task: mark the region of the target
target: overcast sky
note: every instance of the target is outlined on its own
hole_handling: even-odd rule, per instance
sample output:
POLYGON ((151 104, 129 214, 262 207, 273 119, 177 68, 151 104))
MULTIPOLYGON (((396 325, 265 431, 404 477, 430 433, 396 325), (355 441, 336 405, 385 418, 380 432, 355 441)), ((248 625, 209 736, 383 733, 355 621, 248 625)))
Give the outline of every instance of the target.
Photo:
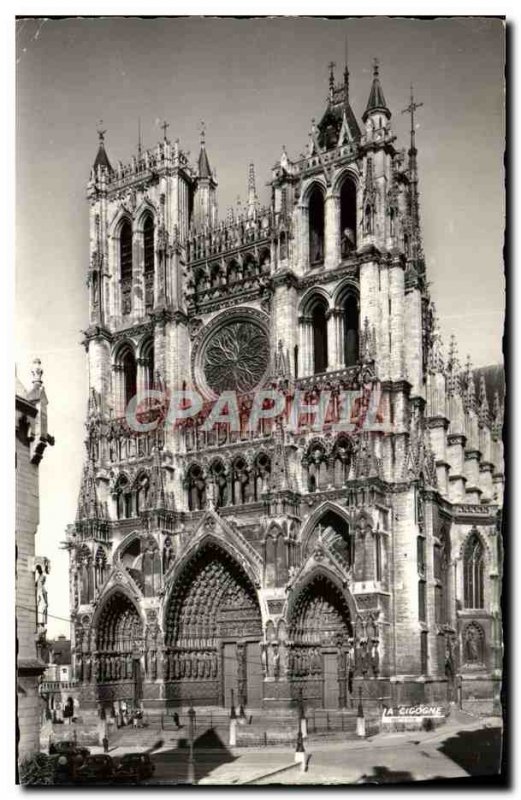
MULTIPOLYGON (((85 279, 89 258, 86 183, 97 148, 96 122, 103 118, 110 160, 128 162, 137 145, 139 116, 144 146, 153 146, 162 135, 158 124, 165 118, 170 124, 168 135, 197 157, 201 119, 205 120, 210 164, 217 169, 221 216, 240 194, 245 200, 249 161, 255 162, 259 197, 266 203, 270 170, 285 144, 291 158, 305 149, 312 117, 319 119, 326 105, 328 61, 336 61, 338 79, 342 73, 347 33, 352 107, 360 120, 370 90, 372 57, 379 57, 382 84, 400 146, 407 146, 407 117, 399 112, 407 106, 411 81, 419 102, 417 137, 424 244, 432 296, 437 304, 445 343, 455 332, 462 357, 469 353, 477 366, 501 362, 504 305, 503 246, 504 210, 504 44, 502 23, 496 20, 300 19, 238 20, 193 19, 117 19, 19 20, 17 31, 17 221, 16 352, 19 378, 28 386, 31 360, 41 357, 48 397, 50 427, 57 444, 46 452, 41 469, 41 520, 36 549, 51 558, 50 614, 68 618, 68 556, 59 547, 66 525, 74 520, 82 460, 87 388, 84 350, 79 344, 88 322, 85 279)), ((68 623, 50 617, 49 634, 68 633, 68 623)))

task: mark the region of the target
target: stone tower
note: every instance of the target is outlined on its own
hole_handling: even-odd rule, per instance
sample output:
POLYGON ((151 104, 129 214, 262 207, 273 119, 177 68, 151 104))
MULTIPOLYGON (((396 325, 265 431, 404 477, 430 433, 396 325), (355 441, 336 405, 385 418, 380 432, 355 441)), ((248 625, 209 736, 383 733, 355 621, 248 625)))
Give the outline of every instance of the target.
POLYGON ((253 164, 249 167, 247 204, 220 221, 217 211, 217 184, 203 136, 196 166, 165 134, 157 147, 113 168, 106 153, 103 132, 88 188, 90 208, 90 323, 85 336, 90 381, 85 462, 77 520, 68 531, 75 667, 84 707, 143 705, 150 710, 186 704, 226 705, 232 697, 249 708, 291 706, 300 698, 317 707, 349 709, 360 688, 369 702, 455 701, 458 685, 465 703, 492 704, 497 697, 500 672, 500 514, 503 479, 500 398, 489 399, 484 379, 476 386, 474 370, 460 367, 454 343, 445 360, 434 307, 429 295, 421 235, 413 97, 410 102, 411 134, 407 149, 398 149, 376 61, 367 104, 359 122, 350 104, 348 69, 338 85, 331 65, 325 111, 317 125, 313 120, 305 155, 292 160, 285 148, 272 170, 270 206, 258 204, 253 164))

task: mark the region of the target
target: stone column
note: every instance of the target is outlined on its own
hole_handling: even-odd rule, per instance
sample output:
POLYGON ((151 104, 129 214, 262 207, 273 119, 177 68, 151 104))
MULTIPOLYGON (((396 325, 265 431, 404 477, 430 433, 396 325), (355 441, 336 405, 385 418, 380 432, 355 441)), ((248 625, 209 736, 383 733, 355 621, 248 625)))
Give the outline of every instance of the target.
POLYGON ((307 206, 298 206, 298 212, 300 219, 300 223, 298 227, 298 240, 299 264, 301 275, 309 270, 310 249, 309 246, 309 210, 307 206))
POLYGON ((339 345, 338 338, 338 324, 337 320, 338 312, 336 309, 328 310, 326 317, 327 321, 328 358, 328 363, 327 367, 328 371, 337 370, 339 366, 338 349, 339 345))
POLYGON ((328 194, 325 199, 325 207, 324 211, 325 217, 325 257, 324 261, 326 269, 335 269, 339 264, 341 259, 340 234, 340 197, 328 194))

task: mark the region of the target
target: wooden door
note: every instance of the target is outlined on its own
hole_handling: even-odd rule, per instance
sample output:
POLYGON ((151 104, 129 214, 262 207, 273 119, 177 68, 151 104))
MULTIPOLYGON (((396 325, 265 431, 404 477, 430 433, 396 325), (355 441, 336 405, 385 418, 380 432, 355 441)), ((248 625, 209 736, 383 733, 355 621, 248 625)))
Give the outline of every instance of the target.
POLYGON ((261 659, 260 647, 259 643, 248 643, 246 647, 246 688, 247 704, 249 708, 260 708, 262 704, 263 692, 263 675, 261 659))
POLYGON ((336 653, 325 653, 323 657, 324 659, 324 708, 338 709, 339 705, 338 665, 336 653))
POLYGON ((223 648, 223 682, 224 696, 223 698, 225 707, 230 707, 231 701, 231 692, 233 689, 234 695, 234 703, 238 704, 238 694, 237 696, 238 682, 237 649, 235 643, 226 643, 223 648))

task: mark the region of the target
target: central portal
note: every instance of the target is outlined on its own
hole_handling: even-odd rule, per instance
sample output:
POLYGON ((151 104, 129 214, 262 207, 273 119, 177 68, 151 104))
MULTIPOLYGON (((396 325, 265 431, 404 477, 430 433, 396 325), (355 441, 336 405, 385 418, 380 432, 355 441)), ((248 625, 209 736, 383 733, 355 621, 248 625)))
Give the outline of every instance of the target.
POLYGON ((233 692, 235 703, 254 705, 262 695, 262 674, 259 643, 262 636, 261 614, 255 590, 248 576, 231 555, 216 543, 207 543, 188 563, 172 591, 166 621, 165 684, 167 705, 172 706, 187 704, 228 706, 233 692))

